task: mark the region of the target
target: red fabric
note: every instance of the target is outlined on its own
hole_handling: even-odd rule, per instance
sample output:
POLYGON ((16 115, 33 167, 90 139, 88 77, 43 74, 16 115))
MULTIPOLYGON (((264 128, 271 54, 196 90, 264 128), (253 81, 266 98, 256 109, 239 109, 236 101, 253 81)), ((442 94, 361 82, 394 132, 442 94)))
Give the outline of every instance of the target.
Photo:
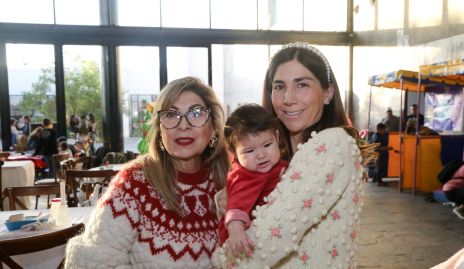
POLYGON ((462 165, 453 175, 451 179, 445 183, 443 187, 443 191, 448 191, 459 188, 464 189, 464 165, 462 165))
MULTIPOLYGON (((232 169, 228 172, 226 188, 228 200, 227 203, 227 211, 234 209, 238 209, 248 213, 251 220, 251 211, 258 205, 262 205, 266 204, 263 199, 269 195, 273 191, 280 179, 280 174, 283 169, 288 167, 288 162, 281 160, 267 173, 260 173, 248 171, 235 160, 232 165, 232 169)), ((219 233, 221 246, 229 236, 225 225, 225 218, 222 218, 219 224, 219 233)))
POLYGON ((33 161, 34 165, 36 169, 43 169, 47 167, 47 165, 42 156, 39 155, 33 156, 19 155, 21 156, 10 156, 6 159, 9 161, 16 161, 29 160, 33 161))
POLYGON ((185 216, 180 216, 167 208, 162 198, 148 182, 139 165, 121 171, 111 183, 108 190, 96 206, 110 206, 113 213, 113 218, 126 217, 129 221, 133 229, 137 231, 139 243, 146 243, 153 255, 167 251, 174 261, 180 260, 183 256, 188 255, 195 261, 205 252, 210 258, 214 250, 214 246, 217 241, 217 227, 218 223, 214 203, 215 186, 214 180, 209 178, 209 171, 205 168, 194 174, 178 173, 177 190, 185 216))
POLYGON ((238 209, 228 209, 226 213, 224 222, 226 226, 230 221, 237 221, 237 220, 241 221, 245 224, 245 228, 247 229, 251 223, 250 217, 248 213, 242 210, 238 209))

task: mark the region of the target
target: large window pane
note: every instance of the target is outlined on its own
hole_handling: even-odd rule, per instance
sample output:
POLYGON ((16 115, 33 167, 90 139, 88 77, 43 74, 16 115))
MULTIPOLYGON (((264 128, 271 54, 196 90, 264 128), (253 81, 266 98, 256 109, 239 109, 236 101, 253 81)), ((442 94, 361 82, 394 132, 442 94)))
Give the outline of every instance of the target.
POLYGON ((211 28, 230 29, 257 29, 257 8, 256 1, 244 0, 236 0, 232 1, 228 0, 211 0, 211 28), (236 19, 239 17, 241 19, 236 19))
POLYGON ((161 0, 162 22, 162 27, 171 27, 194 28, 210 28, 209 17, 209 0, 198 0, 194 1, 188 0, 161 0))
POLYGON ((399 29, 403 28, 404 18, 404 0, 378 0, 378 29, 382 30, 385 29, 399 29))
POLYGON ((54 49, 53 45, 15 44, 7 44, 6 49, 7 57, 8 79, 10 99, 10 111, 11 117, 18 120, 25 115, 29 115, 32 120, 33 127, 41 125, 43 118, 47 117, 56 123, 56 102, 54 54, 54 49))
POLYGON ((374 30, 375 26, 375 1, 367 0, 354 0, 353 17, 354 31, 365 31, 374 30))
POLYGON ((449 23, 456 24, 464 24, 464 1, 460 0, 448 0, 448 19, 449 23))
POLYGON ((282 0, 258 0, 258 17, 259 29, 268 30, 296 30, 300 31, 303 30, 303 0, 296 0, 292 1, 282 0))
MULTIPOLYGON (((227 114, 228 115, 241 105, 248 103, 262 104, 262 89, 265 74, 270 58, 283 47, 280 45, 274 45, 270 46, 262 45, 212 45, 212 52, 213 74, 213 88, 223 103, 227 114)), ((342 101, 345 101, 345 94, 348 87, 349 51, 347 47, 333 46, 316 46, 327 58, 331 65, 331 67, 336 76, 340 91, 342 101)))
POLYGON ((349 84, 349 80, 348 76, 349 72, 349 48, 344 46, 314 46, 317 48, 325 55, 327 59, 336 78, 340 93, 342 101, 345 105, 347 91, 349 84))
POLYGON ((0 0, 0 22, 25 23, 31 23, 52 24, 54 23, 53 18, 53 0, 0 0))
POLYGON ((326 0, 322 1, 316 0, 304 0, 304 31, 346 31, 347 23, 347 1, 333 0, 326 0), (326 18, 330 17, 330 19, 326 18))
POLYGON ((96 144, 100 145, 102 141, 102 102, 101 61, 102 54, 100 46, 88 46, 68 45, 63 47, 63 51, 66 109, 66 116, 68 124, 72 116, 79 117, 79 124, 75 130, 68 125, 68 137, 77 139, 83 141, 86 153, 93 153, 91 152, 99 146, 91 144, 93 139, 96 144), (94 133, 88 133, 91 123, 86 119, 90 112, 95 116, 95 127, 94 133), (89 141, 89 145, 85 144, 89 141))
POLYGON ((117 0, 117 24, 123 26, 136 26, 159 27, 160 25, 160 0, 140 0, 136 1, 130 0, 117 0))
POLYGON ((442 24, 442 18, 443 4, 442 0, 409 0, 409 27, 421 27, 436 26, 442 24))
MULTIPOLYGON (((354 103, 355 119, 354 126, 360 130, 368 127, 369 103, 369 95, 371 88, 367 82, 367 78, 377 75, 395 71, 400 69, 409 70, 416 70, 420 64, 424 55, 428 54, 428 50, 422 50, 412 47, 365 47, 355 46, 353 54, 353 75, 354 103)), ((370 111, 370 131, 375 131, 376 124, 380 122, 385 115, 386 108, 391 107, 395 115, 399 116, 401 112, 400 99, 400 91, 396 89, 372 87, 372 99, 370 111)), ((414 103, 416 98, 410 98, 414 103)))
POLYGON ((213 88, 222 102, 227 116, 240 105, 248 103, 254 103, 261 104, 262 92, 262 85, 269 59, 268 45, 212 45, 212 52, 213 74, 213 88))
POLYGON ((159 66, 159 51, 158 47, 119 47, 118 52, 119 64, 118 62, 120 87, 123 95, 123 128, 124 146, 125 150, 129 150, 134 152, 138 152, 137 145, 142 136, 142 131, 141 127, 146 106, 150 102, 155 100, 160 91, 159 66))
POLYGON ((178 47, 167 47, 167 70, 168 82, 182 77, 189 76, 197 77, 203 81, 203 83, 208 84, 208 52, 207 48, 178 47))
POLYGON ((55 0, 56 18, 56 24, 81 25, 100 25, 99 6, 99 0, 55 0))

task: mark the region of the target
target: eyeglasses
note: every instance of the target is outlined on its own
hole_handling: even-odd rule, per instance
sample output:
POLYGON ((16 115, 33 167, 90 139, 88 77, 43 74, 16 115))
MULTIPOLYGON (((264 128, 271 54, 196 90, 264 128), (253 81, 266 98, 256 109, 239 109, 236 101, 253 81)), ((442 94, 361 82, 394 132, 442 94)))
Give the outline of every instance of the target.
POLYGON ((190 125, 194 127, 199 128, 203 127, 209 119, 211 112, 210 108, 199 107, 195 107, 184 113, 174 110, 162 110, 157 113, 160 120, 162 126, 167 129, 171 129, 176 127, 180 124, 182 117, 185 117, 187 121, 190 125))

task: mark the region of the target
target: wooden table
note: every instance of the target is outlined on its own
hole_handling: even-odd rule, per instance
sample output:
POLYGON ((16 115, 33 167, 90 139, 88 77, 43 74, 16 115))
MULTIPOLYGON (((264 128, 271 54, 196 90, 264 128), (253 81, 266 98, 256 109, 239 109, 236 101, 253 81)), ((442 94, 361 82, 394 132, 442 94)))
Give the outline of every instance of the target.
MULTIPOLYGON (((27 160, 29 161, 5 161, 2 167, 2 177, 1 179, 2 193, 4 188, 8 187, 25 186, 33 186, 34 184, 35 173, 34 162, 27 160)), ((30 207, 31 201, 30 197, 19 198, 29 209, 30 207)), ((9 204, 7 199, 4 200, 3 207, 5 209, 10 209, 9 204)))

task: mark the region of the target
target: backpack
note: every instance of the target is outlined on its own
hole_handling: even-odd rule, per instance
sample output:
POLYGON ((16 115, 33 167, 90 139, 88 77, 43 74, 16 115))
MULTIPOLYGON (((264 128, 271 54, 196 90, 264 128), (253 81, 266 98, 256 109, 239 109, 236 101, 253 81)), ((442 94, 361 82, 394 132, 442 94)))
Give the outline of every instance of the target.
POLYGON ((453 160, 444 165, 438 174, 437 177, 440 182, 444 184, 445 183, 451 179, 453 175, 464 163, 464 161, 460 160, 453 160))

